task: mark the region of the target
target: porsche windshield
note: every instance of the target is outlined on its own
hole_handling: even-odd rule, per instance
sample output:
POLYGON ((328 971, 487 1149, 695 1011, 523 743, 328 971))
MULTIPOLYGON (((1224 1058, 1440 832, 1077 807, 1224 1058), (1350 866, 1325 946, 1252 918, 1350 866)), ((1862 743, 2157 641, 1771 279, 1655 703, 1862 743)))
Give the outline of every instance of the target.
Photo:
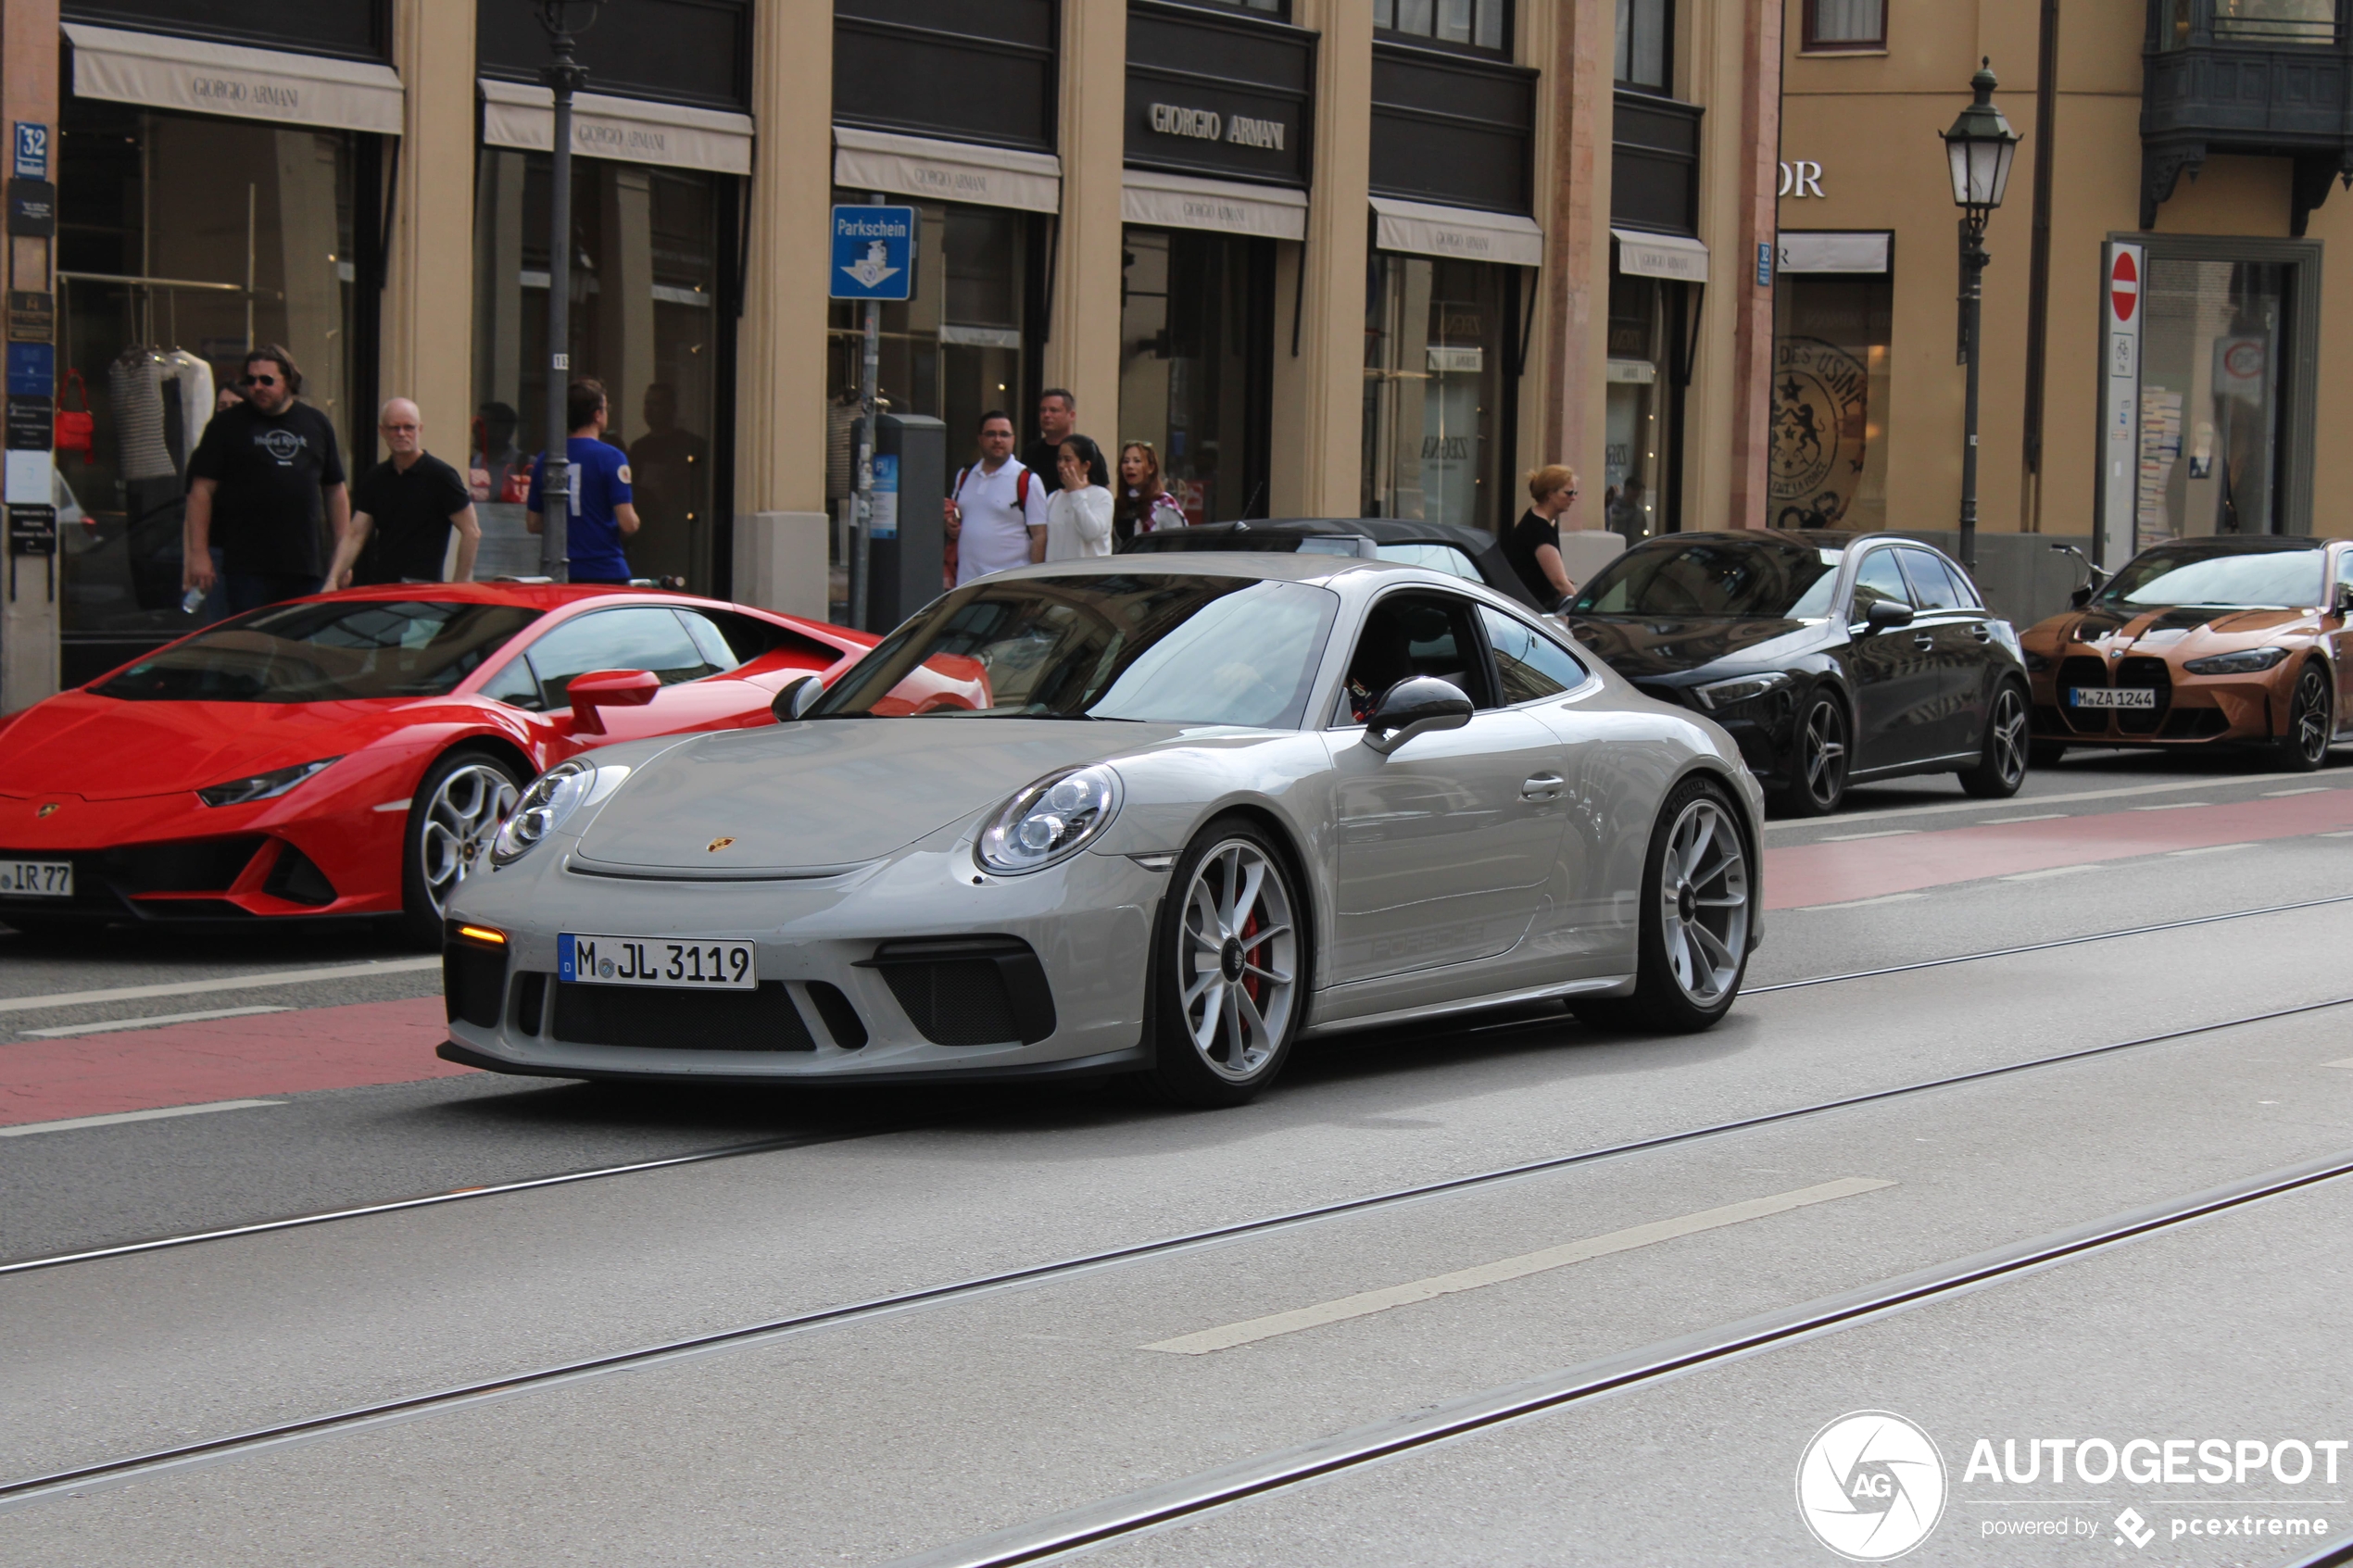
POLYGON ((1758 618, 1802 620, 1828 615, 1841 552, 1769 538, 1752 541, 1694 540, 1685 544, 1639 547, 1620 555, 1592 579, 1571 606, 1572 613, 1758 618))
POLYGON ((1090 719, 1261 727, 1295 727, 1306 705, 1308 687, 1340 600, 1331 591, 1302 583, 1163 572, 986 580, 957 589, 897 632, 842 677, 811 711, 810 718, 939 716, 1090 719))
POLYGON ((538 611, 504 604, 369 600, 286 604, 246 613, 157 652, 93 688, 100 695, 128 700, 297 702, 425 696, 447 693, 537 617, 538 611))
POLYGON ((2147 550, 2128 562, 2095 601, 2104 606, 2150 608, 2182 606, 2211 606, 2239 608, 2308 608, 2323 602, 2322 553, 2318 547, 2226 553, 2193 546, 2147 550))

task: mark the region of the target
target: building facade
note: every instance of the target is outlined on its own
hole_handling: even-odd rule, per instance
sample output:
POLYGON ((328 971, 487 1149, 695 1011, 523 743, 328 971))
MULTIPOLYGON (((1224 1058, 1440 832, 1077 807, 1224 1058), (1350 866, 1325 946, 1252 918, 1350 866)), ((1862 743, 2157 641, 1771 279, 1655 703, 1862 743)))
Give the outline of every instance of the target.
MULTIPOLYGON (((1397 515, 1497 529, 1518 515, 1527 469, 1567 460, 1583 476, 1577 525, 1642 534, 1766 520, 1780 9, 1763 0, 605 0, 578 46, 590 75, 575 118, 569 254, 550 254, 547 43, 530 0, 6 0, 9 118, 50 128, 56 225, 38 258, 15 236, 10 291, 52 300, 48 419, 11 403, 11 432, 65 431, 44 480, 59 521, 52 594, 14 598, 0 626, 1 708, 94 674, 197 623, 180 605, 185 462, 212 397, 251 344, 283 343, 357 470, 376 457, 373 409, 392 395, 421 403, 428 448, 468 471, 488 534, 482 571, 535 570, 520 521, 553 347, 610 389, 612 440, 628 451, 645 527, 630 546, 636 571, 813 615, 837 614, 862 333, 854 307, 827 298, 829 208, 878 199, 920 209, 915 297, 883 311, 879 393, 893 410, 943 420, 953 469, 985 409, 1008 408, 1027 436, 1040 389, 1069 388, 1081 431, 1104 443, 1150 442, 1188 518, 1397 515), (548 290, 569 290, 571 343, 547 343, 548 290)), ((29 433, 8 500, 35 483, 29 433)))
POLYGON ((2353 203, 2336 185, 2353 165, 2353 138, 2342 117, 2353 54, 2334 0, 1994 0, 1954 6, 1914 0, 1786 0, 1771 506, 1775 521, 1949 533, 1957 525, 1965 371, 1956 364, 1957 214, 1938 134, 1969 100, 1969 76, 1987 56, 2001 82, 1994 99, 2022 137, 2004 205, 1990 220, 1983 310, 1980 554, 1988 592, 2020 614, 2052 609, 2070 569, 2045 546, 2070 542, 2112 567, 2144 545, 2178 536, 2353 532, 2353 517, 2328 500, 2353 483, 2353 451, 2322 440, 2345 396, 2321 371, 2349 346, 2341 302, 2353 282, 2353 203))

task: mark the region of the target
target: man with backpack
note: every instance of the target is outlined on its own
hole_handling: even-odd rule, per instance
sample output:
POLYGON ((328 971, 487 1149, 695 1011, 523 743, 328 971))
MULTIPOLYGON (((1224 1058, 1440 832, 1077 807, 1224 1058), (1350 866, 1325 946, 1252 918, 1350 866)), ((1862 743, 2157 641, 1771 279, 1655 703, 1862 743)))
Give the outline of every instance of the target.
POLYGON ((1013 423, 1008 414, 993 409, 983 416, 979 427, 980 463, 958 471, 944 507, 945 530, 955 557, 955 586, 1000 571, 1045 558, 1048 487, 1012 455, 1015 438, 1013 423))

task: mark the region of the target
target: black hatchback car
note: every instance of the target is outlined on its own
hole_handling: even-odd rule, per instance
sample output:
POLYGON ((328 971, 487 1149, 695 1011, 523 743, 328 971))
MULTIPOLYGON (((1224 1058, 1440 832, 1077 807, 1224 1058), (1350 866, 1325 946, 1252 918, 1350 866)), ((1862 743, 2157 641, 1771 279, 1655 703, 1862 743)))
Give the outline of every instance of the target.
POLYGON ((1646 693, 1712 718, 1729 732, 1782 813, 1807 817, 1834 811, 1850 783, 1934 771, 1956 771, 1969 795, 1994 799, 2016 793, 2027 769, 2029 685, 2015 629, 1987 610, 1966 571, 1932 547, 1893 535, 1764 530, 1664 535, 1632 546, 1589 583, 1564 613, 1573 634, 1646 693))

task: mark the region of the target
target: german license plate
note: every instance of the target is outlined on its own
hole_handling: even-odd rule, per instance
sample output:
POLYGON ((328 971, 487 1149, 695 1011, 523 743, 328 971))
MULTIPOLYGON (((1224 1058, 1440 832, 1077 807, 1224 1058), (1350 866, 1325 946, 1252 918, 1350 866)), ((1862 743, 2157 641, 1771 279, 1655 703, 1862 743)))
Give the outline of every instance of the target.
POLYGON ((560 934, 559 942, 559 978, 565 983, 706 989, 751 989, 757 986, 754 944, 744 942, 709 942, 650 936, 560 934))
POLYGON ((2077 687, 2070 690, 2070 706, 2083 709, 2154 709, 2157 706, 2157 692, 2150 688, 2097 688, 2077 687))
POLYGON ((73 894, 73 867, 70 861, 0 860, 0 896, 28 897, 71 897, 73 894))

